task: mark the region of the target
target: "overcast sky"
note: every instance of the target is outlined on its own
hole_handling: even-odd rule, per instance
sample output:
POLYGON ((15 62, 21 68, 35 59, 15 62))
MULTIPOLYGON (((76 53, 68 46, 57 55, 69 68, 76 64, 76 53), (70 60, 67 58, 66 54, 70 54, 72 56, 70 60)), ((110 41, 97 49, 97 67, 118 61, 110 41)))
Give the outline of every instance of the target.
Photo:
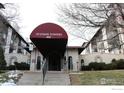
MULTIPOLYGON (((65 3, 80 2, 82 1, 80 0, 60 0, 62 1, 58 0, 42 0, 44 1, 40 0, 10 0, 12 1, 8 0, 3 0, 0 2, 5 3, 15 3, 19 6, 19 10, 18 8, 20 14, 19 17, 20 19, 18 23, 20 27, 21 27, 19 31, 20 33, 25 39, 30 37, 30 34, 33 30, 35 28, 39 25, 47 22, 51 22, 56 23, 63 27, 66 31, 68 30, 70 30, 65 27, 64 28, 64 24, 58 22, 57 15, 57 9, 56 5, 65 3)), ((83 43, 81 39, 77 39, 77 38, 72 36, 68 34, 69 36, 69 44, 67 45, 78 46, 82 45, 82 43, 83 43)))

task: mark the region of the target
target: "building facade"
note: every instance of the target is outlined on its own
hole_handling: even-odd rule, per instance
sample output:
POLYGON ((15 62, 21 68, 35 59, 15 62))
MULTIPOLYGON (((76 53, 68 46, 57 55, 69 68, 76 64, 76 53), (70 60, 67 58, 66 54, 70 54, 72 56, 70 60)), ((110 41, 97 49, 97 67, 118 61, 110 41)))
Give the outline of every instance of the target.
MULTIPOLYGON (((53 57, 53 58, 46 59, 47 65, 47 70, 50 71, 79 71, 81 67, 80 54, 82 51, 83 50, 82 47, 76 46, 67 46, 66 50, 64 54, 64 56, 59 59, 59 57, 58 59, 56 54, 56 58, 53 57), (55 68, 57 67, 55 66, 59 67, 59 70, 55 68), (57 58, 57 62, 54 61, 56 61, 55 58, 56 60, 57 58)), ((44 57, 43 56, 35 46, 32 50, 31 55, 31 59, 30 70, 33 71, 42 70, 42 68, 44 64, 43 65, 44 61, 44 57)))
POLYGON ((40 70, 46 66, 45 69, 47 69, 49 71, 76 71, 80 70, 79 57, 79 56, 83 49, 82 47, 71 46, 67 46, 68 36, 66 32, 62 27, 57 24, 53 23, 43 23, 45 24, 41 24, 34 29, 31 34, 30 37, 31 40, 35 46, 36 47, 32 48, 31 57, 31 68, 29 68, 33 71, 38 70, 40 70), (44 64, 45 63, 47 64, 44 64))
POLYGON ((28 44, 17 31, 20 29, 12 27, 12 25, 3 17, 5 16, 0 15, 0 20, 1 18, 0 23, 0 46, 3 48, 4 52, 5 59, 8 66, 10 65, 14 65, 14 62, 28 62, 31 60, 29 59, 30 57, 27 51, 25 50, 28 46, 28 44))
POLYGON ((124 59, 124 28, 114 24, 117 23, 124 24, 124 19, 121 15, 121 13, 117 5, 115 4, 114 4, 112 13, 107 21, 103 25, 95 34, 89 42, 85 42, 81 47, 73 46, 66 46, 68 38, 66 32, 60 27, 56 25, 55 27, 52 26, 56 24, 47 23, 47 26, 41 25, 36 29, 34 31, 31 38, 34 42, 30 44, 27 43, 17 31, 19 30, 14 28, 6 21, 3 16, 0 16, 1 17, 0 24, 0 46, 3 48, 6 62, 7 62, 7 65, 13 65, 15 61, 16 62, 25 62, 30 64, 30 70, 33 71, 42 70, 45 61, 47 64, 47 70, 52 71, 79 71, 82 65, 87 65, 92 62, 102 62, 109 63, 114 59, 124 59), (36 48, 34 45, 32 44, 36 44, 36 48))
POLYGON ((124 20, 120 11, 120 9, 118 5, 119 4, 113 4, 113 6, 111 6, 113 9, 111 14, 109 18, 101 28, 99 29, 88 43, 84 43, 84 46, 85 48, 82 54, 82 56, 81 56, 85 63, 85 65, 87 65, 91 62, 102 62, 109 63, 113 60, 111 59, 124 59, 124 28, 120 26, 119 25, 119 24, 123 25, 124 24, 124 20))

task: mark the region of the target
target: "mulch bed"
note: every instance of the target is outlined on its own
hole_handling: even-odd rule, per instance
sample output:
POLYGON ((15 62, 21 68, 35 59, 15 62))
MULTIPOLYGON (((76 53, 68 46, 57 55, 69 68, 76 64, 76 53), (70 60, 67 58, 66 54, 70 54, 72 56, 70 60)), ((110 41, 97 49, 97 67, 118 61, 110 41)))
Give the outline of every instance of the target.
POLYGON ((70 79, 71 85, 80 85, 80 79, 78 74, 70 74, 70 79))

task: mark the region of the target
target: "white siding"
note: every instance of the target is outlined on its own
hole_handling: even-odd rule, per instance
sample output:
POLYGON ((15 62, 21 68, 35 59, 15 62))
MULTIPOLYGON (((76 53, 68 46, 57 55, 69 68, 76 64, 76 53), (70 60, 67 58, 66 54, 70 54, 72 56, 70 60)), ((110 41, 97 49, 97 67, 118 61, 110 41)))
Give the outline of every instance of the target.
POLYGON ((43 61, 43 57, 40 52, 36 49, 34 49, 31 53, 31 60, 30 69, 31 71, 35 71, 36 69, 37 61, 37 57, 40 56, 41 58, 41 63, 43 61))
POLYGON ((8 27, 8 32, 6 45, 5 48, 5 54, 8 54, 9 52, 11 39, 12 34, 12 30, 9 28, 8 27))
POLYGON ((19 54, 15 53, 9 53, 11 54, 6 54, 5 57, 6 63, 7 61, 7 65, 11 65, 14 64, 10 62, 11 60, 11 58, 17 58, 17 60, 14 60, 20 63, 23 62, 28 62, 28 61, 30 58, 30 56, 28 55, 19 54))
MULTIPOLYGON (((76 71, 80 69, 79 66, 80 68, 80 63, 77 67, 77 61, 79 64, 79 60, 78 49, 72 48, 71 49, 67 49, 65 53, 67 63, 68 61, 68 57, 71 56, 72 56, 73 62, 73 71, 76 71), (77 70, 77 68, 78 68, 78 69, 77 70)), ((67 67, 68 67, 68 66, 67 65, 67 67)))
POLYGON ((87 65, 91 62, 95 62, 97 57, 101 57, 99 58, 103 61, 101 62, 109 63, 113 60, 111 59, 118 59, 116 60, 120 59, 124 59, 124 55, 122 54, 117 54, 103 53, 91 53, 93 54, 80 55, 80 59, 84 59, 84 64, 87 65))

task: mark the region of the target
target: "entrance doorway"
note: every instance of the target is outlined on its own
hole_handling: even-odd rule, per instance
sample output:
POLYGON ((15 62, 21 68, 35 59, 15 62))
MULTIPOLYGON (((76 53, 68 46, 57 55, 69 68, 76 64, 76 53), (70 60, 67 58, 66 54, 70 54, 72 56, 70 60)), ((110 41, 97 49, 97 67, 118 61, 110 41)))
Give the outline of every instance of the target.
MULTIPOLYGON (((56 24, 52 23, 45 23, 43 24, 42 24, 35 28, 32 32, 30 36, 31 41, 33 42, 36 47, 40 52, 46 59, 47 67, 48 70, 53 71, 60 71, 62 67, 61 62, 63 61, 61 60, 64 55, 65 52, 68 39, 68 36, 65 30, 60 26, 56 24)), ((40 61, 38 61, 37 64, 37 69, 40 69, 40 61)))
POLYGON ((41 57, 39 55, 37 58, 37 70, 40 70, 41 68, 41 57))
POLYGON ((51 71, 61 71, 61 56, 58 54, 60 53, 54 52, 50 54, 48 58, 48 70, 51 71))

